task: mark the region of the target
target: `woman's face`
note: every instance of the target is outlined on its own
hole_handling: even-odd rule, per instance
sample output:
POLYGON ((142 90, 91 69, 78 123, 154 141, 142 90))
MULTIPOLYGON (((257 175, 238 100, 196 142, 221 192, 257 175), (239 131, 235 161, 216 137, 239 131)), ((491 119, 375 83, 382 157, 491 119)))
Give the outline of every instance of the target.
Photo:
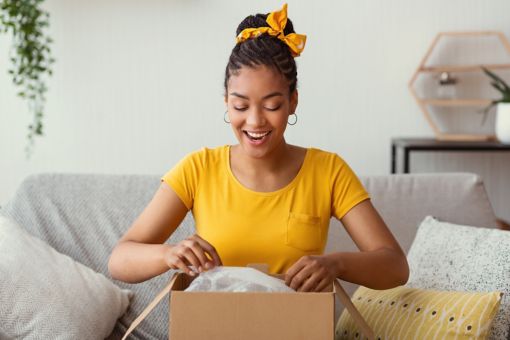
POLYGON ((225 99, 227 106, 228 114, 231 125, 243 151, 249 156, 257 158, 262 158, 268 155, 284 142, 284 135, 289 115, 295 112, 298 96, 296 91, 289 95, 289 83, 279 72, 264 66, 254 68, 246 67, 241 68, 236 75, 232 75, 229 80, 225 99))

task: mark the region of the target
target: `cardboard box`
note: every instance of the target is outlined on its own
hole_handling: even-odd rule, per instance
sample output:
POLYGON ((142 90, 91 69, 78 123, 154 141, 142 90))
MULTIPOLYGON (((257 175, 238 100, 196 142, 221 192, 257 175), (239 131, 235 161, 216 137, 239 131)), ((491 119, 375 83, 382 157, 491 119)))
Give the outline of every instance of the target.
POLYGON ((194 340, 198 339, 219 340, 273 340, 292 339, 315 340, 334 339, 334 302, 335 296, 333 292, 315 293, 241 292, 183 292, 194 279, 180 272, 170 295, 170 326, 169 332, 171 340, 194 340))
POLYGON ((199 339, 218 340, 313 340, 334 339, 335 326, 334 322, 335 296, 339 297, 340 301, 349 311, 368 339, 373 339, 373 333, 360 315, 343 289, 338 282, 325 292, 314 293, 310 292, 303 293, 257 292, 188 292, 184 291, 195 278, 183 273, 177 273, 166 287, 151 303, 133 323, 123 337, 124 340, 131 332, 148 314, 166 294, 170 293, 169 328, 169 340, 195 340, 199 339))

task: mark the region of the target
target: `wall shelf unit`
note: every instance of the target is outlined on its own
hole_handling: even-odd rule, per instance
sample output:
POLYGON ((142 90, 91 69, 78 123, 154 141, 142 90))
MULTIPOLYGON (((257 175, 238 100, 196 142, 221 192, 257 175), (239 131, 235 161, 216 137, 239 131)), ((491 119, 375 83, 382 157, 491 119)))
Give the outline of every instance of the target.
POLYGON ((445 72, 450 73, 464 73, 483 72, 481 67, 483 66, 491 70, 510 70, 510 63, 490 63, 456 64, 426 66, 430 56, 440 41, 446 37, 453 38, 472 38, 495 37, 507 53, 510 60, 510 43, 502 32, 494 31, 479 31, 475 32, 441 32, 437 34, 408 84, 409 89, 429 124, 433 130, 437 140, 452 141, 483 141, 494 140, 495 136, 491 134, 455 133, 442 131, 434 120, 431 113, 430 108, 434 107, 463 108, 472 107, 476 108, 485 107, 489 105, 493 99, 491 98, 428 98, 423 98, 418 95, 415 87, 418 77, 423 74, 438 75, 445 72))

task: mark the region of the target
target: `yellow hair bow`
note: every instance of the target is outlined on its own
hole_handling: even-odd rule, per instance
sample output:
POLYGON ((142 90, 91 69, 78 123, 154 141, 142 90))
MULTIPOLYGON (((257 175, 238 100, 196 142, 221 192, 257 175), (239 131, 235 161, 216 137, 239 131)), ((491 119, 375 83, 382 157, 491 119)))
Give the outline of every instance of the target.
POLYGON ((278 38, 288 45, 294 58, 295 57, 299 56, 305 47, 306 39, 306 35, 291 33, 287 35, 284 35, 284 29, 287 23, 287 4, 284 4, 282 9, 279 11, 271 12, 267 17, 266 21, 270 27, 247 28, 240 32, 236 39, 237 43, 242 42, 251 38, 255 38, 264 33, 267 33, 278 38))

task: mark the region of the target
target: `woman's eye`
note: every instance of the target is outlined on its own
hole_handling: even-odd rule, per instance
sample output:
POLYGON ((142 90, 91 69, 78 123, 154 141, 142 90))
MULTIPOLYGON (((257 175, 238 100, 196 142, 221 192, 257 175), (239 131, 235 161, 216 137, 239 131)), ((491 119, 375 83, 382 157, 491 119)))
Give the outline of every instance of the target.
MULTIPOLYGON (((281 107, 282 106, 278 106, 274 108, 269 107, 265 107, 266 110, 271 111, 276 111, 280 109, 281 107)), ((233 108, 238 111, 245 111, 249 108, 247 107, 236 107, 234 106, 233 108)))
POLYGON ((271 108, 265 108, 270 111, 275 111, 279 110, 281 106, 277 106, 279 107, 271 108))

